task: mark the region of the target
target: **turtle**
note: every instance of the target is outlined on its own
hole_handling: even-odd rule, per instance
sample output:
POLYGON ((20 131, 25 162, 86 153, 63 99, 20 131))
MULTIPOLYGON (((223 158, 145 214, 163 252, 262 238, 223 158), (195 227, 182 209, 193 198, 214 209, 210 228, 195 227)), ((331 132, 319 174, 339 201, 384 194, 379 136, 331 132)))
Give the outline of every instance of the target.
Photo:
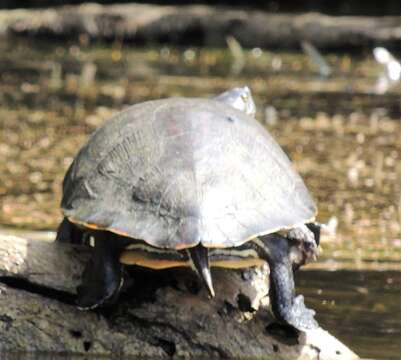
POLYGON ((316 328, 315 312, 305 306, 303 296, 296 296, 293 271, 317 256, 319 243, 319 227, 315 221, 317 207, 302 179, 285 153, 269 133, 255 118, 255 105, 248 87, 231 89, 213 98, 196 98, 174 97, 148 101, 136 104, 117 114, 95 131, 74 159, 64 177, 61 206, 64 218, 58 229, 57 236, 58 241, 81 242, 86 233, 94 240, 92 256, 82 275, 82 282, 77 291, 77 306, 84 311, 116 303, 124 281, 124 266, 134 265, 155 269, 191 267, 198 275, 208 290, 211 299, 214 295, 211 267, 218 267, 238 269, 268 264, 270 269, 270 296, 271 309, 278 322, 301 331, 316 328))

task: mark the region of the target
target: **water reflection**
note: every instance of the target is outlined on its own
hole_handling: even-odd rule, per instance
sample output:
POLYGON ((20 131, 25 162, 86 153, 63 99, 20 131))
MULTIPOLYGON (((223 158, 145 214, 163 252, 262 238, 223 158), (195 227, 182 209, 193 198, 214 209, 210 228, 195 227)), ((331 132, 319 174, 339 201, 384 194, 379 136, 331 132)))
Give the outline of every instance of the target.
POLYGON ((321 325, 349 346, 359 355, 364 358, 391 360, 400 360, 401 349, 401 272, 393 271, 349 271, 345 270, 332 272, 326 271, 304 271, 298 273, 298 290, 304 294, 310 306, 317 311, 317 318, 321 325))

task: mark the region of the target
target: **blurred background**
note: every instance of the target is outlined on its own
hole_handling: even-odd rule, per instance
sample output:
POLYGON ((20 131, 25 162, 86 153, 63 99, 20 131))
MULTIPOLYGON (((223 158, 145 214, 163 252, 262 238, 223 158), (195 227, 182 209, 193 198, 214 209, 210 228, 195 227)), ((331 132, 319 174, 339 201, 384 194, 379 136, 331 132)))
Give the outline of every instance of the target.
POLYGON ((401 95, 401 63, 401 8, 398 1, 340 1, 334 2, 312 1, 198 1, 196 6, 186 6, 186 1, 133 3, 108 1, 88 5, 80 1, 2 1, 0 5, 0 232, 51 240, 61 217, 59 206, 63 176, 73 158, 92 132, 115 113, 132 104, 150 99, 174 96, 210 97, 233 87, 249 85, 258 108, 257 119, 269 130, 292 159, 305 180, 319 207, 318 220, 323 223, 322 252, 318 262, 309 265, 298 274, 299 291, 304 294, 309 305, 317 310, 320 323, 362 356, 378 359, 399 359, 401 352, 401 95))

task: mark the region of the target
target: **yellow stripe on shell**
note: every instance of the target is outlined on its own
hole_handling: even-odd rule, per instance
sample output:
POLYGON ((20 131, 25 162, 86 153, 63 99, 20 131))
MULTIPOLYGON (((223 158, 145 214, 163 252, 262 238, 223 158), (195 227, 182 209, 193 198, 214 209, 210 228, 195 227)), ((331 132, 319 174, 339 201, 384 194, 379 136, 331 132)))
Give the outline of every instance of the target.
MULTIPOLYGON (((153 269, 158 270, 180 267, 191 267, 190 261, 181 260, 183 261, 176 260, 160 259, 155 258, 152 254, 141 251, 124 250, 121 255, 119 260, 122 264, 129 265, 135 265, 153 269)), ((266 263, 264 260, 257 258, 243 258, 245 259, 227 260, 221 260, 211 261, 210 264, 211 267, 219 267, 223 268, 236 269, 252 267, 257 266, 261 266, 266 263)))
POLYGON ((158 270, 179 267, 190 267, 189 261, 181 261, 161 259, 157 259, 143 252, 131 251, 123 251, 119 259, 122 264, 129 265, 135 265, 153 269, 158 270))

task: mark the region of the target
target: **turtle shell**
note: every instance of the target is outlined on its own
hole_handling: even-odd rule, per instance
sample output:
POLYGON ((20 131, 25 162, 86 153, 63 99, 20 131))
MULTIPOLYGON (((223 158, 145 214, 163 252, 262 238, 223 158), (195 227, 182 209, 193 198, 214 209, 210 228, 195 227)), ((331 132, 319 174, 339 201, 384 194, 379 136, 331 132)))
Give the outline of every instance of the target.
POLYGON ((162 248, 181 249, 195 246, 200 243, 206 247, 236 247, 257 236, 296 226, 314 219, 316 207, 302 180, 281 148, 266 130, 253 118, 227 105, 214 100, 189 98, 170 98, 142 103, 131 107, 115 116, 93 134, 72 163, 64 179, 62 206, 64 214, 70 221, 95 229, 104 229, 136 239, 140 239, 153 246, 162 248))

